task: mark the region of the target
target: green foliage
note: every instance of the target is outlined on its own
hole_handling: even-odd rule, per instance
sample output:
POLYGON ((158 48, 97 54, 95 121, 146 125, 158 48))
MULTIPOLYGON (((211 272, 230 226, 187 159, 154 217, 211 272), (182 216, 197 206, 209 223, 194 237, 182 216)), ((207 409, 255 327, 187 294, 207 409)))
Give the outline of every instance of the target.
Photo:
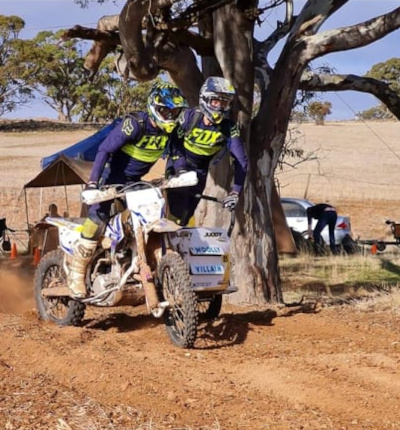
POLYGON ((398 267, 399 261, 399 256, 388 251, 383 254, 375 256, 369 253, 352 255, 334 256, 336 257, 329 256, 317 259, 312 254, 301 254, 297 259, 282 259, 280 262, 281 274, 286 286, 294 285, 304 293, 304 289, 311 285, 318 285, 325 288, 327 292, 333 293, 335 289, 339 284, 342 289, 351 289, 356 290, 362 287, 373 287, 380 290, 384 289, 388 291, 392 288, 398 288, 400 280, 399 273, 392 268, 398 267), (302 273, 303 285, 299 285, 299 273, 302 273))
POLYGON ((0 116, 13 111, 19 106, 29 101, 31 97, 31 90, 25 86, 24 82, 18 79, 20 69, 20 65, 14 59, 15 54, 13 46, 15 45, 18 34, 25 24, 23 20, 16 16, 6 16, 0 15, 0 116))
POLYGON ((145 109, 148 90, 152 83, 141 84, 125 82, 115 73, 112 58, 103 62, 93 81, 89 81, 83 69, 85 45, 74 40, 60 42, 60 32, 41 31, 31 40, 16 40, 13 44, 13 56, 8 60, 7 69, 13 72, 13 76, 23 83, 25 89, 40 96, 45 103, 57 112, 59 120, 68 121, 78 120, 84 122, 103 122, 121 115, 130 110, 145 109))
POLYGON ((75 3, 79 5, 83 8, 87 8, 89 6, 90 2, 95 3, 103 4, 108 0, 74 0, 75 3))
POLYGON ((384 62, 378 63, 374 65, 371 69, 365 76, 376 79, 389 84, 390 88, 398 94, 400 94, 400 58, 392 58, 384 62))
POLYGON ((326 117, 327 115, 331 114, 331 110, 332 104, 329 102, 322 102, 314 101, 316 102, 311 102, 308 106, 307 110, 308 116, 314 120, 317 125, 323 125, 326 117))
POLYGON ((308 120, 308 116, 306 112, 304 110, 294 109, 291 113, 291 121, 296 123, 300 123, 307 122, 308 120))
POLYGON ((2 46, 5 40, 9 40, 18 37, 19 32, 25 27, 25 23, 23 19, 17 16, 11 15, 13 16, 6 16, 0 15, 0 42, 2 46))
POLYGON ((392 119, 396 118, 394 116, 385 105, 381 104, 379 105, 371 108, 361 112, 357 113, 357 117, 360 119, 365 120, 385 120, 392 119))
MULTIPOLYGON (((377 63, 366 73, 365 77, 373 78, 379 80, 388 84, 391 89, 400 95, 400 58, 391 58, 385 62, 377 63)), ((387 109, 385 105, 381 104, 372 108, 362 111, 357 114, 358 118, 366 120, 382 120, 393 119, 394 115, 387 109)))
POLYGON ((57 111, 60 120, 72 121, 72 109, 76 105, 78 98, 77 90, 84 82, 84 78, 82 74, 83 64, 83 60, 80 55, 75 42, 71 41, 59 44, 59 34, 54 34, 49 31, 44 31, 37 34, 34 39, 26 41, 21 41, 15 46, 17 54, 16 59, 21 64, 20 79, 24 80, 28 86, 42 96, 44 101, 51 107, 57 111))

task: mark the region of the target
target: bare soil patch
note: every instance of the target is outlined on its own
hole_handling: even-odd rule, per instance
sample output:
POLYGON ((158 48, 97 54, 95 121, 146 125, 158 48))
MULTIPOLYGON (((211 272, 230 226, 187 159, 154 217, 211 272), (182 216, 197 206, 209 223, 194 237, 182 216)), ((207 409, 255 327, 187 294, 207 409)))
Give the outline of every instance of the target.
MULTIPOLYGON (((387 430, 400 429, 400 313, 394 309, 386 311, 364 311, 353 305, 328 306, 323 300, 292 307, 235 307, 225 303, 219 319, 201 325, 195 349, 187 351, 172 346, 161 322, 147 315, 146 308, 88 309, 82 326, 61 328, 38 320, 33 301, 32 280, 33 267, 31 258, 19 256, 16 260, 2 259, 0 265, 0 429, 46 429, 69 430, 108 429, 113 430, 156 429, 255 429, 293 430, 306 429, 356 429, 387 430)), ((358 200, 337 199, 335 203, 352 218, 353 226, 364 236, 378 234, 371 220, 381 220, 387 213, 398 214, 396 199, 381 200, 375 197, 358 200)), ((77 141, 78 136, 63 133, 42 136, 43 146, 37 143, 30 150, 32 171, 18 170, 18 164, 9 167, 29 180, 40 158, 77 141)), ((1 191, 8 200, 2 211, 16 223, 24 206, 15 209, 13 198, 19 191, 18 184, 10 192, 10 183, 3 179, 1 191)), ((1 148, 6 144, 9 157, 19 149, 21 135, 0 132, 1 148)), ((314 194, 319 200, 326 196, 314 194)))

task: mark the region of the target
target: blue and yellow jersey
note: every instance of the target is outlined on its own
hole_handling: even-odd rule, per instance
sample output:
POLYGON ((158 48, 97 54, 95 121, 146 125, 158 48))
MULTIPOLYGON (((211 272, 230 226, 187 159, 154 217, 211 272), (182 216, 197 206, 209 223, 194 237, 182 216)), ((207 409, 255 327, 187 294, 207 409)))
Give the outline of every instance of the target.
POLYGON ((100 145, 95 159, 90 180, 98 182, 103 173, 104 167, 108 162, 110 174, 105 183, 117 183, 116 181, 125 181, 127 177, 133 180, 138 180, 149 171, 152 166, 161 156, 164 152, 169 142, 169 136, 157 127, 154 127, 151 123, 147 113, 139 112, 134 115, 129 115, 122 120, 110 133, 100 145))
POLYGON ((175 165, 176 170, 183 168, 188 170, 192 169, 202 172, 206 172, 213 157, 226 147, 234 161, 235 175, 233 190, 240 192, 244 184, 247 168, 247 158, 245 152, 243 143, 240 137, 236 124, 227 119, 218 124, 205 125, 202 115, 196 107, 185 111, 176 129, 176 136, 173 141, 173 145, 177 154, 175 165))

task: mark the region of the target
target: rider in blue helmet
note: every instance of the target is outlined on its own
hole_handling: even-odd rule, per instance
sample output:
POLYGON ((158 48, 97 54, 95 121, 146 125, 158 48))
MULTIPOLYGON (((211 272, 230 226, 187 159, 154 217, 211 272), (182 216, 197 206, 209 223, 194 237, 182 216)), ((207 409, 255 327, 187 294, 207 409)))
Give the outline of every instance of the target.
MULTIPOLYGON (((101 185, 112 184, 126 184, 140 180, 150 169, 163 154, 170 142, 172 132, 182 111, 188 107, 187 101, 183 96, 178 87, 169 83, 157 83, 151 90, 148 97, 147 112, 137 112, 129 114, 119 122, 99 146, 95 159, 87 188, 96 188, 101 185)), ((84 298, 87 294, 85 283, 85 277, 86 269, 96 249, 99 236, 102 232, 110 216, 111 201, 92 205, 89 209, 88 217, 83 226, 81 237, 74 246, 74 255, 68 278, 68 284, 72 298, 84 298)))
POLYGON ((149 94, 147 102, 147 109, 150 119, 155 123, 158 128, 168 134, 171 134, 175 127, 179 116, 184 108, 188 108, 187 102, 178 87, 166 83, 162 84, 157 84, 149 94))

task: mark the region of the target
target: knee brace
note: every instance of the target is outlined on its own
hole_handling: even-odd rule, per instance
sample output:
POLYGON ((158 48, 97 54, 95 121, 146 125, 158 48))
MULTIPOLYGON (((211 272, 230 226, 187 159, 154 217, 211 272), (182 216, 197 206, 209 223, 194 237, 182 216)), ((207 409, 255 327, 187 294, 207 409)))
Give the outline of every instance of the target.
POLYGON ((85 223, 84 221, 83 228, 81 234, 83 238, 88 239, 97 239, 98 236, 101 229, 100 230, 100 225, 99 225, 89 218, 86 218, 85 223))

